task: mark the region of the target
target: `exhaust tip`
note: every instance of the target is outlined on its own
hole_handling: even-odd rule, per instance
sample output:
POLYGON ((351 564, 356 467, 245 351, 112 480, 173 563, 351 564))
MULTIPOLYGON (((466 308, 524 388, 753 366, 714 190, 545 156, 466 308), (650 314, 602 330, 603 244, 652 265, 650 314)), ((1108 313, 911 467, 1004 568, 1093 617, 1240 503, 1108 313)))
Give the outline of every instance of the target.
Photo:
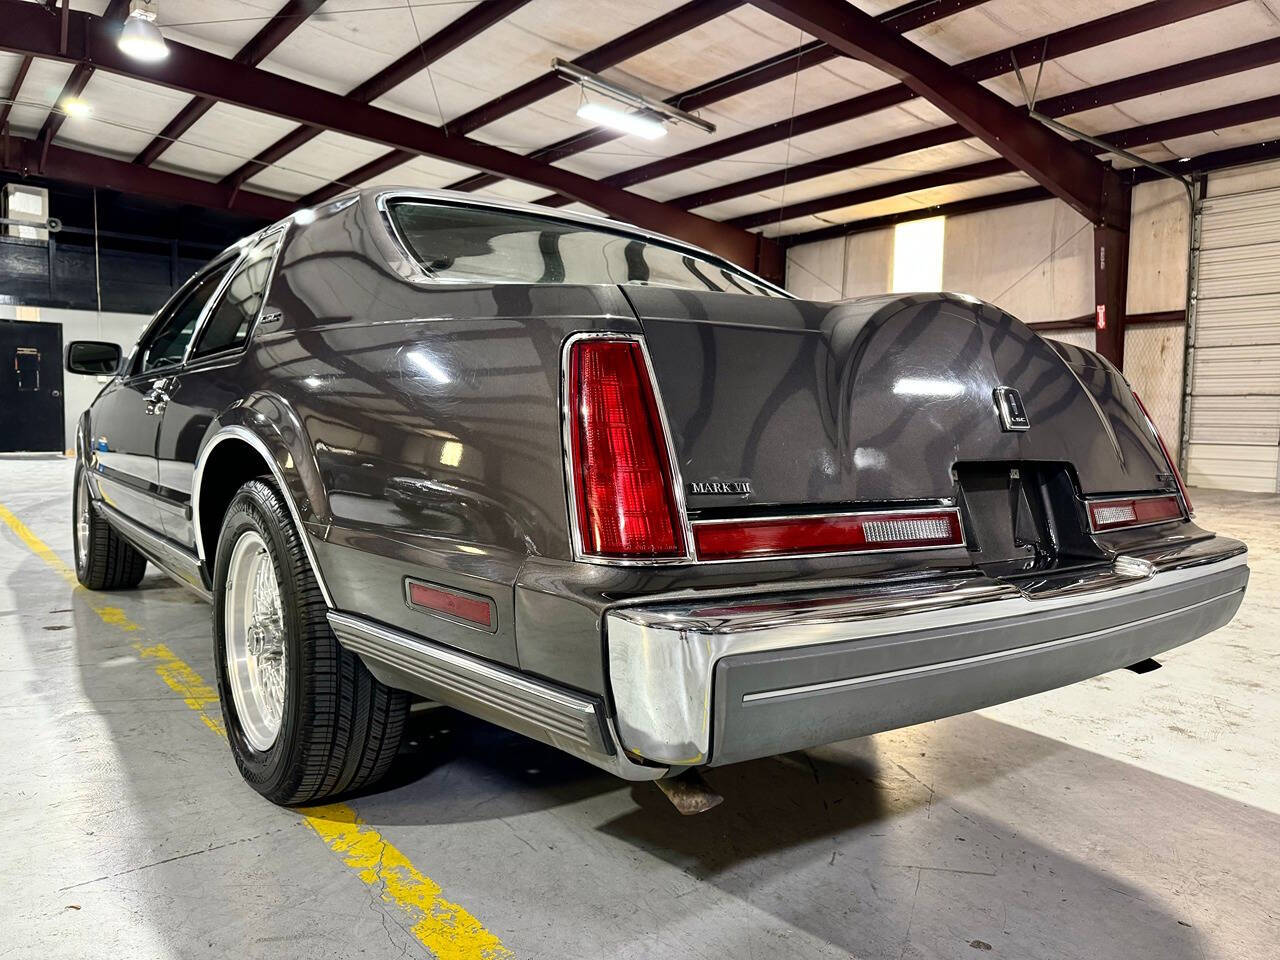
POLYGON ((1147 658, 1137 663, 1127 666, 1126 669, 1137 674, 1145 674, 1161 668, 1163 664, 1152 658, 1147 658))
POLYGON ((724 798, 709 785, 698 771, 690 770, 676 777, 657 780, 656 784, 681 815, 690 816, 706 812, 722 803, 724 798))

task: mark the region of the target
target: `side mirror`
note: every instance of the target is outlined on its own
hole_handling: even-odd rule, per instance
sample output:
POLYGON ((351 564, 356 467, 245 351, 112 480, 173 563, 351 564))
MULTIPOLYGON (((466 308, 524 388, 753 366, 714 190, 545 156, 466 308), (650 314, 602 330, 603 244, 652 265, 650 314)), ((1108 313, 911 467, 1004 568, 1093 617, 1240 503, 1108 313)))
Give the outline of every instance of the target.
POLYGON ((73 341, 67 346, 65 368, 69 373, 100 376, 107 375, 114 375, 119 369, 121 361, 121 350, 118 344, 96 341, 73 341))

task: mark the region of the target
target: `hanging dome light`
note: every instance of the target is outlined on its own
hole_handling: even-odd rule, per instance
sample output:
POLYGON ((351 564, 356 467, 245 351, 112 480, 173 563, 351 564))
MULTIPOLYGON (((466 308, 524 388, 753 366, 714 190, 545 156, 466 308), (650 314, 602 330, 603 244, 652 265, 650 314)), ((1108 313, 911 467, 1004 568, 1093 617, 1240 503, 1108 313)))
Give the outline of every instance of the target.
POLYGON ((168 55, 166 42, 156 23, 156 14, 149 3, 136 1, 131 4, 131 10, 124 23, 118 43, 119 49, 127 55, 135 59, 148 62, 153 62, 165 59, 168 55))

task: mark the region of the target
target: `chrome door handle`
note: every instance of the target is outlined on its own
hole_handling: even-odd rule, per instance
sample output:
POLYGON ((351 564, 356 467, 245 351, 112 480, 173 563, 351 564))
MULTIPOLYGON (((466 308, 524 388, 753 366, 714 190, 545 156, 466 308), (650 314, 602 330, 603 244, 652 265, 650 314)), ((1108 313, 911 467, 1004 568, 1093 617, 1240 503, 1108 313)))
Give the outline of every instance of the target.
POLYGON ((162 414, 170 397, 165 391, 170 383, 169 378, 163 378, 156 381, 148 392, 144 396, 146 415, 155 415, 162 414))

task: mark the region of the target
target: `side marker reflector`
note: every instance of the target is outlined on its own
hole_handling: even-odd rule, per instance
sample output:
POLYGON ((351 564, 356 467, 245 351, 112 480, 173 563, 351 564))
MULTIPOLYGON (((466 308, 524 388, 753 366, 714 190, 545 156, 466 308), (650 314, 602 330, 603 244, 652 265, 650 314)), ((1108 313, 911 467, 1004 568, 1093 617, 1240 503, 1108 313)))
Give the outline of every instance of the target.
POLYGON ((497 629, 493 602, 485 597, 445 588, 438 585, 412 580, 406 580, 406 595, 409 606, 452 620, 493 632, 497 629))

